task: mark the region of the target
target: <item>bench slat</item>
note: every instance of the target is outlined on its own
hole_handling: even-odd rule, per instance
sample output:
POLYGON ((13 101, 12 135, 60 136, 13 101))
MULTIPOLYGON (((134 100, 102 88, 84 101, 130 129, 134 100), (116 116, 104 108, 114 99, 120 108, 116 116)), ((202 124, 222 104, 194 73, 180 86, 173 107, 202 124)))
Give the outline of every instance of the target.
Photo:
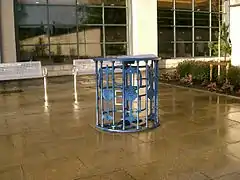
POLYGON ((35 61, 37 62, 28 62, 10 63, 4 63, 0 64, 0 79, 1 81, 8 80, 18 80, 23 79, 38 78, 43 77, 41 63, 40 61, 35 61))

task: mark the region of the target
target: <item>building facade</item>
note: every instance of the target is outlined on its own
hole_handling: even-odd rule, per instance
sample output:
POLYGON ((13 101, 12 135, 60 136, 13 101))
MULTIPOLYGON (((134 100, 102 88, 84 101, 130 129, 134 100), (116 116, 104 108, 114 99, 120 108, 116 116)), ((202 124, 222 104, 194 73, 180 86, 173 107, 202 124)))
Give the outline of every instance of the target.
POLYGON ((0 27, 1 47, 0 55, 2 62, 11 62, 35 60, 39 60, 44 64, 67 63, 71 63, 72 59, 81 58, 85 59, 100 56, 106 56, 143 54, 147 53, 155 54, 163 58, 194 57, 212 56, 212 52, 208 47, 209 42, 216 42, 217 38, 216 34, 219 28, 219 22, 222 22, 225 16, 227 7, 225 1, 221 0, 0 0, 1 20, 0 27))

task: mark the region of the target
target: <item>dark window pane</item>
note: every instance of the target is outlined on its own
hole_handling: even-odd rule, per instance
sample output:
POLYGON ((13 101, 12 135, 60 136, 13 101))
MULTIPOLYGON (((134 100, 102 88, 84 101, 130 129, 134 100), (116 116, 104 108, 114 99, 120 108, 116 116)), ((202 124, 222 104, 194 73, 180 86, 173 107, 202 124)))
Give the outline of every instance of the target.
POLYGON ((200 28, 202 29, 198 28, 199 29, 195 28, 195 41, 209 41, 209 28, 200 28))
POLYGON ((170 42, 174 40, 173 35, 173 27, 162 27, 158 28, 158 35, 159 41, 163 42, 167 41, 167 42, 171 41, 170 42))
POLYGON ((100 7, 91 7, 81 6, 77 6, 77 20, 79 25, 82 24, 101 24, 103 23, 102 18, 102 8, 100 7))
POLYGON ((72 59, 77 58, 77 45, 75 44, 68 44, 70 45, 62 44, 51 45, 53 44, 50 45, 50 50, 51 58, 54 63, 68 63, 68 64, 72 63, 72 59))
POLYGON ((47 0, 17 0, 17 3, 22 4, 46 4, 47 2, 47 0))
POLYGON ((213 28, 211 29, 212 33, 212 41, 218 41, 218 35, 219 29, 217 28, 213 28))
POLYGON ((195 56, 209 56, 209 52, 208 43, 201 43, 195 42, 194 46, 195 56))
POLYGON ((27 61, 31 60, 36 61, 49 61, 49 46, 47 45, 37 45, 35 46, 20 46, 20 61, 27 61))
POLYGON ((79 56, 82 57, 98 57, 103 56, 103 45, 101 44, 79 44, 79 56))
POLYGON ((195 12, 194 14, 195 22, 194 21, 195 25, 196 26, 209 26, 209 13, 199 12, 195 12))
POLYGON ((98 45, 101 41, 102 43, 102 26, 80 26, 78 29, 78 42, 81 43, 98 43, 98 45))
POLYGON ((205 0, 199 1, 200 0, 195 0, 195 10, 198 11, 209 11, 209 0, 205 0))
POLYGON ((167 0, 157 0, 157 4, 158 8, 163 8, 172 9, 173 5, 173 1, 171 0, 165 1, 167 0))
POLYGON ((174 55, 174 50, 173 43, 169 42, 166 42, 158 41, 159 44, 158 45, 159 52, 158 52, 160 57, 165 58, 172 58, 174 55))
POLYGON ((123 55, 127 55, 127 44, 106 44, 106 56, 110 56, 123 55))
POLYGON ((102 0, 104 1, 104 5, 107 6, 126 6, 126 0, 102 0))
POLYGON ((77 31, 76 27, 72 26, 68 26, 60 25, 50 24, 49 27, 50 40, 50 44, 67 43, 76 43, 77 41, 77 31))
POLYGON ((47 6, 41 5, 20 5, 22 6, 17 6, 16 12, 16 16, 18 24, 24 25, 41 24, 47 24, 47 6))
POLYGON ((176 53, 177 57, 191 57, 192 55, 192 43, 188 43, 180 42, 182 43, 177 43, 176 46, 176 53))
POLYGON ((83 4, 88 5, 101 5, 102 4, 102 0, 77 0, 77 4, 80 5, 85 5, 83 4))
POLYGON ((19 43, 22 45, 32 45, 40 43, 43 44, 48 44, 47 31, 48 30, 47 25, 43 26, 44 25, 40 26, 40 25, 38 26, 20 26, 19 29, 19 43))
POLYGON ((191 11, 192 7, 192 0, 176 0, 176 9, 190 9, 191 11))
POLYGON ((105 24, 126 24, 126 9, 124 8, 105 8, 104 11, 105 11, 104 16, 105 24))
POLYGON ((176 28, 176 37, 177 41, 192 41, 192 28, 186 28, 182 27, 180 28, 176 28))
POLYGON ((126 27, 124 26, 125 27, 110 26, 106 26, 105 28, 105 32, 106 38, 105 36, 106 42, 125 42, 127 41, 126 32, 126 27))
POLYGON ((157 11, 158 15, 157 14, 158 18, 158 24, 159 28, 161 26, 169 26, 173 25, 173 11, 171 10, 163 10, 159 8, 158 9, 158 13, 157 11))
POLYGON ((48 4, 61 5, 76 5, 76 0, 48 0, 48 4))
POLYGON ((218 13, 213 13, 211 14, 212 16, 212 27, 218 27, 219 25, 219 20, 220 18, 220 22, 222 18, 221 19, 221 15, 220 17, 218 13))
POLYGON ((76 24, 76 7, 74 6, 49 6, 49 23, 52 24, 61 24, 65 25, 72 24, 76 24))
POLYGON ((176 25, 183 25, 192 26, 192 12, 186 12, 176 11, 176 25))

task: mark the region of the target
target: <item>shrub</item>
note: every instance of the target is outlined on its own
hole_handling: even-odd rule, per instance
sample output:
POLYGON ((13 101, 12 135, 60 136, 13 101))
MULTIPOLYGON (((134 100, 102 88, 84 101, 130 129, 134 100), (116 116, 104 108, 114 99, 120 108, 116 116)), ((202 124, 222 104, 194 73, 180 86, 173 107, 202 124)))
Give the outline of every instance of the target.
POLYGON ((239 89, 240 87, 240 67, 231 66, 229 69, 227 76, 229 83, 233 85, 235 89, 239 89))
MULTIPOLYGON (((179 73, 180 77, 181 78, 186 76, 189 74, 193 75, 192 76, 193 81, 203 82, 204 81, 209 81, 210 79, 210 62, 202 61, 186 61, 179 63, 177 67, 177 72, 179 73)), ((220 83, 224 83, 226 75, 226 72, 225 67, 221 66, 221 70, 220 83)), ((214 65, 213 67, 212 78, 213 81, 217 81, 218 74, 217 73, 217 69, 218 69, 217 65, 214 65)))

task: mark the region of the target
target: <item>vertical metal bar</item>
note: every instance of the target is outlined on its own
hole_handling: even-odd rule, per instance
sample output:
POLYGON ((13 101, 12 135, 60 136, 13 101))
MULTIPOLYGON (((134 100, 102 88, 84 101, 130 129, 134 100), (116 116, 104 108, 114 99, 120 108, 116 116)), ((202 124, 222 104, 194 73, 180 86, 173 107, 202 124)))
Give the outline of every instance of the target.
POLYGON ((74 75, 74 95, 75 103, 78 102, 78 98, 77 89, 77 73, 75 70, 74 75))
POLYGON ((140 79, 139 74, 139 61, 137 61, 137 131, 139 128, 139 114, 141 110, 140 109, 140 103, 139 90, 140 86, 139 83, 140 79))
POLYGON ((125 111, 126 103, 125 98, 126 100, 125 95, 125 87, 126 83, 125 70, 125 64, 123 61, 122 64, 123 62, 122 67, 122 114, 123 118, 122 116, 123 121, 122 123, 123 127, 122 125, 122 130, 125 130, 125 111))
MULTIPOLYGON (((150 101, 150 113, 152 116, 153 112, 153 104, 154 100, 152 98, 150 101)), ((153 72, 153 63, 154 63, 152 59, 151 61, 151 72, 152 74, 152 70, 153 72)), ((152 79, 150 80, 152 81, 149 80, 150 83, 151 81, 152 84, 150 84, 150 87, 153 87, 153 83, 153 79, 152 79)), ((151 74, 151 78, 152 78, 154 77, 151 74)))
POLYGON ((195 57, 195 47, 194 49, 195 45, 195 17, 194 13, 196 12, 194 12, 195 6, 195 2, 194 1, 196 0, 192 0, 192 57, 195 57))
POLYGON ((43 74, 44 88, 44 101, 47 102, 48 101, 47 88, 47 77, 48 71, 47 73, 47 68, 43 68, 43 74))
MULTIPOLYGON (((209 42, 212 42, 212 6, 211 3, 212 5, 212 0, 209 0, 209 42)), ((212 54, 212 51, 210 47, 209 49, 209 56, 213 55, 212 54)))
POLYGON ((127 44, 127 55, 131 54, 130 53, 129 43, 129 39, 130 37, 129 36, 130 32, 129 31, 129 27, 130 17, 131 17, 129 13, 129 4, 128 0, 126 0, 126 8, 125 6, 126 12, 126 32, 127 38, 126 36, 127 44))
POLYGON ((103 30, 102 28, 103 34, 103 55, 105 58, 106 54, 106 40, 105 33, 106 35, 105 30, 105 12, 104 3, 102 3, 102 19, 103 27, 102 25, 103 30))
POLYGON ((115 63, 113 60, 112 65, 112 96, 113 94, 112 103, 112 113, 113 119, 112 124, 112 128, 115 129, 115 109, 116 111, 115 106, 115 80, 114 69, 115 71, 114 63, 115 63))
POLYGON ((174 58, 176 58, 176 50, 177 52, 176 47, 176 0, 173 0, 173 25, 174 29, 173 30, 174 44, 174 58))
POLYGON ((155 60, 155 72, 154 81, 155 85, 155 89, 154 93, 155 91, 155 97, 154 95, 155 99, 155 116, 157 124, 159 122, 158 115, 158 72, 159 74, 158 70, 159 72, 158 64, 158 60, 155 60))
POLYGON ((99 79, 98 68, 98 61, 95 61, 95 68, 96 82, 96 126, 100 125, 99 124, 99 83, 98 85, 99 81, 98 83, 99 79))
POLYGON ((146 127, 148 127, 148 93, 149 79, 149 74, 148 65, 148 61, 145 61, 146 65, 145 69, 146 67, 145 73, 146 71, 145 77, 146 75, 146 81, 145 79, 146 83, 145 82, 146 86, 146 92, 145 95, 146 93, 145 100, 146 114, 145 113, 146 118, 145 116, 146 122, 146 127))
POLYGON ((101 61, 100 64, 100 69, 101 67, 100 74, 101 74, 100 77, 101 77, 100 80, 101 84, 100 85, 101 91, 99 92, 101 92, 100 96, 101 110, 101 127, 105 126, 104 125, 104 111, 103 96, 103 68, 102 70, 103 66, 103 61, 101 61))

